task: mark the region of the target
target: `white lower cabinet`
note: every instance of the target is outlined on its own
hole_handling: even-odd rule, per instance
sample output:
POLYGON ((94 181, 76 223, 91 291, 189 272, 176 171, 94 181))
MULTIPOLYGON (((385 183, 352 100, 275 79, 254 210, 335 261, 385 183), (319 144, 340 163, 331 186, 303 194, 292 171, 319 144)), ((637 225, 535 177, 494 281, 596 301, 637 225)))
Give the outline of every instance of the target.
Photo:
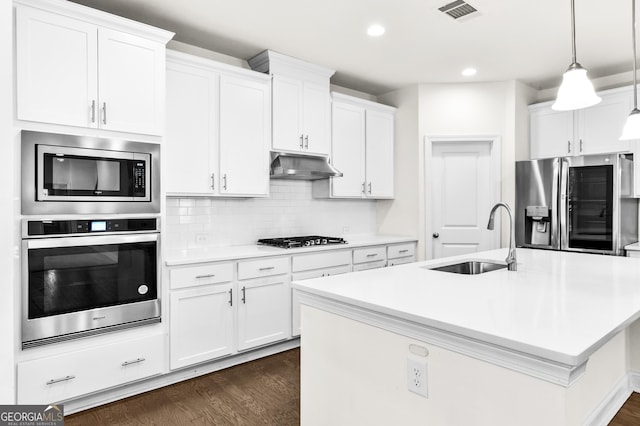
POLYGON ((170 334, 171 338, 170 353, 170 368, 175 369, 206 361, 233 353, 233 296, 232 283, 200 286, 182 290, 172 291, 170 297, 171 309, 170 334))
POLYGON ((378 268, 385 267, 387 263, 387 259, 386 246, 374 246, 372 247, 366 247, 353 250, 353 267, 354 271, 359 271, 378 268))
POLYGON ((290 336, 290 279, 288 274, 274 277, 256 279, 239 282, 237 327, 238 337, 238 350, 240 351, 286 339, 290 336))
POLYGON ((340 248, 289 255, 242 259, 224 262, 213 262, 169 267, 170 294, 170 368, 174 370, 289 339, 300 335, 300 309, 295 293, 291 288, 291 280, 296 281, 346 273, 397 264, 415 261, 415 242, 386 245, 376 245, 353 248, 340 248))
POLYGON ((18 381, 17 404, 49 404, 63 401, 76 397, 138 380, 162 373, 164 361, 164 335, 158 334, 120 342, 18 363, 17 368, 18 381))
MULTIPOLYGON (((314 253, 299 255, 292 256, 292 280, 296 281, 346 273, 352 272, 352 250, 338 250, 319 253, 314 253)), ((295 292, 292 293, 292 313, 291 332, 294 337, 300 335, 300 307, 295 292)))
POLYGON ((388 245, 387 250, 387 266, 392 266, 409 263, 415 262, 415 257, 416 243, 405 243, 403 244, 388 245))

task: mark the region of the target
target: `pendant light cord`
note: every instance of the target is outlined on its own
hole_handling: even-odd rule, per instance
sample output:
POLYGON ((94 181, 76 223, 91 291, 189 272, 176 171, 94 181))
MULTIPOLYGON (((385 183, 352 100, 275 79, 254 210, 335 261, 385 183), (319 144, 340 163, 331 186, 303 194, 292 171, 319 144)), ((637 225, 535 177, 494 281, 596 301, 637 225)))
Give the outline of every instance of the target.
POLYGON ((636 0, 632 0, 632 33, 633 41, 632 39, 633 53, 633 84, 634 106, 634 110, 637 110, 637 71, 636 73, 637 68, 636 49, 636 0))
POLYGON ((576 63, 576 41, 575 28, 575 0, 571 0, 571 21, 572 43, 572 64, 576 63))

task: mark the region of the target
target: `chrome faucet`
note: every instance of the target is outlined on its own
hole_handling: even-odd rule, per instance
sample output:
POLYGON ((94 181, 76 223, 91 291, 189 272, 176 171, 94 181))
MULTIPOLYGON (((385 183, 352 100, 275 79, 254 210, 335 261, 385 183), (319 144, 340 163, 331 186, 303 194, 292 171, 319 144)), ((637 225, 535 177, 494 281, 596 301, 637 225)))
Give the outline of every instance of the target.
POLYGON ((515 244, 515 226, 510 207, 505 203, 500 202, 494 205, 490 213, 489 221, 487 227, 488 230, 494 230, 494 220, 495 212, 500 206, 504 207, 507 211, 509 216, 510 224, 510 232, 509 251, 506 259, 507 267, 509 271, 517 271, 517 264, 515 244))

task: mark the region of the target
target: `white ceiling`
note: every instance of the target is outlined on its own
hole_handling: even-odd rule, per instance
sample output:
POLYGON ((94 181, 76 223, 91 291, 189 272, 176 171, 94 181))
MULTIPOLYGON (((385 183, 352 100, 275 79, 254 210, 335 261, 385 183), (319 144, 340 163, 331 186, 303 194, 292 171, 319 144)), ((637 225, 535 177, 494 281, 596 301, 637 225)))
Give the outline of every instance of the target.
MULTIPOLYGON (((479 12, 476 16, 457 21, 439 11, 439 7, 454 0, 140 0, 72 0, 76 2, 176 32, 175 40, 246 60, 266 48, 337 70, 332 83, 376 95, 411 84, 480 81, 497 81, 517 79, 538 88, 556 87, 571 61, 570 0, 468 0, 479 12), (383 37, 373 38, 366 35, 366 27, 375 22, 387 27, 383 37), (478 68, 477 76, 470 78, 460 76, 462 69, 470 66, 478 68)), ((631 0, 576 0, 577 59, 593 78, 632 70, 631 26, 631 0)))

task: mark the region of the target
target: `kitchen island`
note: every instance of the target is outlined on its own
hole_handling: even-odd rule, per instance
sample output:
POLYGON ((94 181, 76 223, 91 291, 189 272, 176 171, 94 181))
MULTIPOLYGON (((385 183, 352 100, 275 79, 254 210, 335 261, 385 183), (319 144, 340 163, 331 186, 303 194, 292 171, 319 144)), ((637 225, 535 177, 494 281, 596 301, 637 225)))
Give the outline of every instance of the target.
MULTIPOLYGON (((530 424, 534 425, 605 424, 633 389, 639 362, 636 319, 640 316, 640 263, 638 259, 540 250, 518 249, 518 271, 497 270, 478 275, 463 275, 426 269, 451 262, 457 258, 440 259, 379 270, 292 283, 302 305, 302 389, 301 418, 304 425, 325 424, 530 424), (426 397, 410 392, 409 360, 425 366, 426 397)), ((457 257, 503 261, 508 251, 503 249, 457 257)))

